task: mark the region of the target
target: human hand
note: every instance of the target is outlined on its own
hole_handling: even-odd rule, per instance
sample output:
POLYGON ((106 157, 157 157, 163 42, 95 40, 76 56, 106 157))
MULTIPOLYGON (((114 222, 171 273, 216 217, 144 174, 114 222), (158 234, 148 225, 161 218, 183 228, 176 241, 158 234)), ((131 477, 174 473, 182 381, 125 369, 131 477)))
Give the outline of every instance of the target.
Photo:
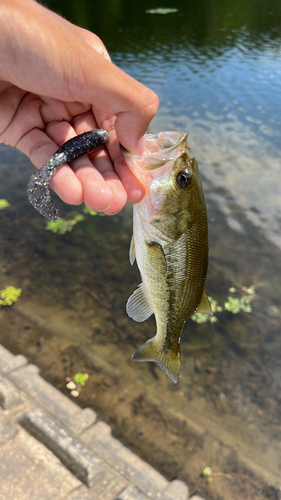
POLYGON ((82 132, 96 128, 102 128, 108 130, 109 138, 106 147, 72 162, 71 166, 64 165, 53 178, 51 186, 64 201, 71 204, 85 203, 89 208, 111 214, 120 211, 127 200, 132 203, 140 201, 146 191, 124 162, 119 143, 132 152, 141 152, 141 140, 158 108, 158 98, 154 93, 112 64, 104 45, 98 37, 91 33, 75 26, 38 4, 33 0, 1 0, 0 33, 0 141, 16 147, 28 156, 37 168, 42 167, 65 141, 82 132))

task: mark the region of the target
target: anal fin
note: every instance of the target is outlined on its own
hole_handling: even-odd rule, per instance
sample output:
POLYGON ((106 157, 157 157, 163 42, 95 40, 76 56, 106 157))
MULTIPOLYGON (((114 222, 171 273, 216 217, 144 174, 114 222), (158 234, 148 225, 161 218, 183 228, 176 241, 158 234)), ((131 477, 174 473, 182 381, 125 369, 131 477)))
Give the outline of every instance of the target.
POLYGON ((210 315, 212 316, 213 315, 213 311, 212 310, 211 305, 207 296, 205 290, 204 290, 202 298, 199 305, 196 310, 197 314, 198 313, 210 315))

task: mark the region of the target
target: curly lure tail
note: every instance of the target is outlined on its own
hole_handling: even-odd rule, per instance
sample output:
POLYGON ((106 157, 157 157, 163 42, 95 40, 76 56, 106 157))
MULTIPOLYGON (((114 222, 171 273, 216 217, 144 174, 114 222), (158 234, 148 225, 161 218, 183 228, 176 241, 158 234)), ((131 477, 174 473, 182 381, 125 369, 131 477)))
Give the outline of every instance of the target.
POLYGON ((36 210, 49 220, 55 223, 59 218, 59 212, 52 201, 50 191, 50 183, 53 176, 61 166, 82 156, 98 148, 107 142, 108 138, 108 134, 106 130, 100 129, 96 129, 81 134, 71 139, 62 145, 45 165, 37 172, 31 176, 27 188, 27 195, 30 202, 36 210))

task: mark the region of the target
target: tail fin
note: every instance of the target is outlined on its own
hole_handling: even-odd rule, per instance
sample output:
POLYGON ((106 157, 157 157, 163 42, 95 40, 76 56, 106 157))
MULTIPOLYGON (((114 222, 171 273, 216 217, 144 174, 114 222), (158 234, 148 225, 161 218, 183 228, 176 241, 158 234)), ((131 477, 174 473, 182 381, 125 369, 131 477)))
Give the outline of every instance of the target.
POLYGON ((177 352, 173 352, 169 350, 165 351, 159 346, 154 337, 148 341, 136 350, 132 357, 133 361, 150 361, 157 362, 162 370, 169 376, 174 383, 178 382, 180 374, 180 348, 179 344, 177 352))

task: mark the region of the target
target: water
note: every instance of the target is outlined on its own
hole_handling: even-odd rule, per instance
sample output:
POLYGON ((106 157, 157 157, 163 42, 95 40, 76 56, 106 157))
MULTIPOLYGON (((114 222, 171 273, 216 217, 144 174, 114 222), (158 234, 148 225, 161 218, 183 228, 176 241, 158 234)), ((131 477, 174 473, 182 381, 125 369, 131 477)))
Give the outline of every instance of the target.
MULTIPOLYGON (((163 130, 188 130, 189 143, 199 163, 207 202, 210 234, 210 263, 207 281, 207 293, 223 304, 229 294, 228 288, 256 285, 252 314, 221 312, 217 323, 197 324, 188 319, 182 341, 182 374, 179 384, 175 385, 153 364, 139 364, 131 362, 131 353, 155 333, 154 319, 138 324, 126 317, 125 302, 139 282, 138 268, 130 266, 128 259, 132 217, 129 205, 115 217, 88 216, 69 233, 57 235, 45 230, 45 221, 30 207, 25 194, 25 186, 34 168, 21 154, 1 145, 0 198, 8 199, 12 207, 0 212, 0 289, 9 284, 21 287, 24 293, 13 307, 0 309, 1 341, 14 352, 23 353, 42 368, 44 376, 65 392, 65 378, 80 371, 89 373, 89 380, 77 401, 82 405, 92 405, 102 418, 111 424, 116 435, 170 478, 180 477, 207 498, 231 500, 244 499, 280 499, 281 377, 281 284, 281 229, 281 117, 281 5, 279 1, 219 2, 146 2, 136 6, 129 2, 46 2, 49 6, 76 23, 93 31, 102 38, 116 64, 157 92, 160 98, 159 111, 150 128, 151 133, 163 130), (178 12, 164 16, 145 14, 145 9, 160 7, 178 7, 178 12), (200 479, 200 474, 207 465, 213 468, 213 481, 200 479)), ((62 215, 78 213, 82 209, 65 206, 57 200, 62 215)))

